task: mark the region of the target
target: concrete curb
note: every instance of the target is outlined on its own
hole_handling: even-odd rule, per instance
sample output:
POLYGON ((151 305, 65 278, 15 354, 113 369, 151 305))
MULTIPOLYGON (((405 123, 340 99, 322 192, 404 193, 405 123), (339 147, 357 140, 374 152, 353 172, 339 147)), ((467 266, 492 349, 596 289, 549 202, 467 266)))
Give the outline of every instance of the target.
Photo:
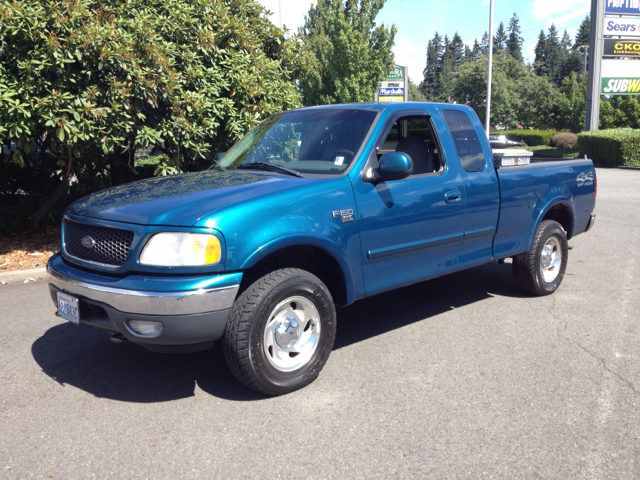
POLYGON ((0 281, 9 282, 14 282, 23 281, 31 278, 35 279, 44 278, 48 276, 46 268, 41 268, 32 269, 24 270, 20 270, 0 273, 0 281))

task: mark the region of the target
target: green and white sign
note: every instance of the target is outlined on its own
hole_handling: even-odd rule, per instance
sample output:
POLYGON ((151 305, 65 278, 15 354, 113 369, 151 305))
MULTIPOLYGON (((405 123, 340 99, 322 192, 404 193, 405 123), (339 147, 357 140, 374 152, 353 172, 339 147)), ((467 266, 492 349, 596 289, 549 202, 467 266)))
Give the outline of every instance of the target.
POLYGON ((388 75, 385 79, 386 80, 404 80, 404 67, 398 67, 396 66, 388 75))
POLYGON ((378 89, 374 94, 374 102, 387 102, 408 101, 408 82, 407 67, 403 66, 395 65, 394 69, 380 82, 378 84, 378 89))
POLYGON ((640 95, 640 61, 636 60, 610 60, 606 59, 602 61, 602 77, 600 95, 640 95))
POLYGON ((636 95, 640 94, 640 78, 602 78, 602 84, 601 95, 636 95))

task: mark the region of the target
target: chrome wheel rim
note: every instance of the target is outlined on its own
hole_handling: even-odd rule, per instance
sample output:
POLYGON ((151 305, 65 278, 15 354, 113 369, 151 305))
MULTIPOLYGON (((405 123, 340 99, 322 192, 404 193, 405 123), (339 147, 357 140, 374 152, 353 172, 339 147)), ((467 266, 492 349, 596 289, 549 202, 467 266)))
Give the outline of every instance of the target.
POLYGON ((309 299, 299 296, 292 296, 279 303, 272 311, 265 327, 263 339, 264 353, 270 364, 277 369, 284 372, 289 372, 300 368, 309 362, 316 350, 319 342, 321 325, 318 311, 314 304, 309 299))
POLYGON ((562 260, 562 251, 560 243, 556 237, 550 237, 547 241, 541 251, 540 264, 540 273, 545 282, 550 283, 554 281, 559 276, 562 260))

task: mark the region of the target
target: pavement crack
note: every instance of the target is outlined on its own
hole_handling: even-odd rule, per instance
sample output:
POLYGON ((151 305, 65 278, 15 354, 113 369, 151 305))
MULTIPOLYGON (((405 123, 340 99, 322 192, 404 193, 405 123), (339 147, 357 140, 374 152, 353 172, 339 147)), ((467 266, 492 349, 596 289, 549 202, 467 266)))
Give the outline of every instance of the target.
POLYGON ((607 363, 605 359, 600 357, 582 345, 581 343, 571 340, 565 336, 561 335, 564 338, 571 343, 577 346, 593 358, 599 361, 602 365, 605 371, 610 373, 616 377, 622 382, 628 386, 636 395, 640 395, 640 393, 631 382, 615 371, 608 367, 607 363))

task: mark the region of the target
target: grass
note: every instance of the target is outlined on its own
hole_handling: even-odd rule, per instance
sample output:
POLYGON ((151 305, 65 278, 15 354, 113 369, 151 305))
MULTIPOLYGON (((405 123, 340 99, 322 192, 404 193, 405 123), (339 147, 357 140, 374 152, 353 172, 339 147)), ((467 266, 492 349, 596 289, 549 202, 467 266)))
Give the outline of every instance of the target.
POLYGON ((518 148, 522 148, 533 152, 535 157, 561 158, 564 159, 573 159, 578 158, 579 154, 578 149, 557 148, 549 146, 534 146, 530 147, 529 146, 525 147, 515 147, 518 148))

